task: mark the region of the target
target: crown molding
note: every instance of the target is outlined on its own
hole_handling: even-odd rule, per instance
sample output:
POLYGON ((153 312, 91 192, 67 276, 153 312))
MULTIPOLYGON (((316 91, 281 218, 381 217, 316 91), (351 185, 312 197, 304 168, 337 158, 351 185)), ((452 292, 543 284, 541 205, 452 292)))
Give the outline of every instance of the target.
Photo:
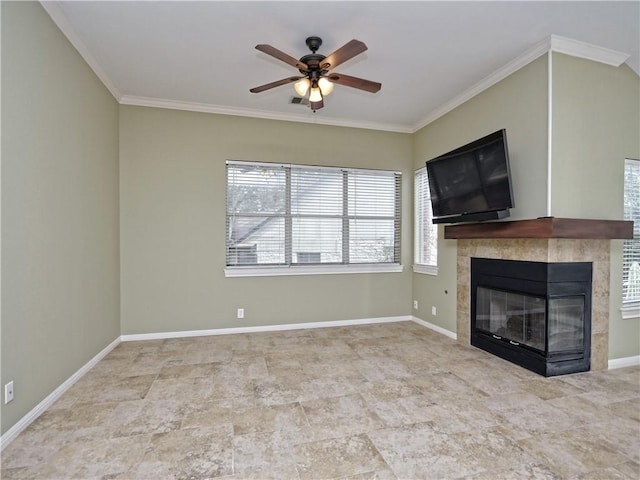
POLYGON ((555 35, 551 35, 535 45, 508 63, 454 98, 433 110, 421 121, 414 126, 350 120, 345 120, 315 115, 292 114, 251 109, 137 96, 123 95, 114 83, 102 69, 66 18, 57 0, 40 0, 40 3, 47 13, 118 102, 124 105, 141 106, 227 115, 343 127, 367 129, 400 133, 414 133, 421 129, 545 54, 555 52, 602 63, 619 68, 631 55, 584 42, 555 35))
POLYGON ((418 124, 413 128, 411 133, 414 133, 497 83, 543 55, 552 52, 560 53, 601 63, 616 67, 618 67, 628 59, 631 55, 595 45, 555 35, 551 35, 522 54, 453 99, 434 110, 418 124))
POLYGON ((411 128, 403 125, 387 124, 380 123, 343 120, 327 117, 322 117, 313 113, 307 115, 291 114, 235 107, 231 107, 209 104, 171 100, 157 98, 125 95, 119 99, 120 104, 127 105, 159 108, 206 113, 247 117, 283 121, 342 127, 376 130, 399 133, 414 133, 411 128))
POLYGON ((97 76, 102 82, 116 100, 120 101, 122 94, 114 83, 102 69, 97 61, 68 21, 58 2, 54 0, 40 0, 40 4, 45 10, 53 21, 97 76))
POLYGON ((550 44, 550 51, 564 54, 576 57, 594 61, 612 66, 618 67, 628 59, 631 55, 595 45, 572 39, 555 35, 551 35, 549 40, 550 44))
POLYGON ((411 126, 337 119, 328 117, 322 117, 315 114, 307 115, 272 112, 254 109, 239 108, 216 105, 128 95, 123 95, 114 83, 101 67, 67 19, 57 0, 40 0, 40 3, 50 17, 118 102, 124 105, 141 106, 227 115, 304 123, 319 124, 323 125, 366 129, 402 133, 412 133, 411 126))
POLYGON ((415 133, 422 128, 436 120, 497 83, 548 52, 550 48, 550 38, 546 38, 526 51, 522 54, 502 67, 483 79, 448 102, 432 111, 419 123, 413 128, 411 133, 415 133))

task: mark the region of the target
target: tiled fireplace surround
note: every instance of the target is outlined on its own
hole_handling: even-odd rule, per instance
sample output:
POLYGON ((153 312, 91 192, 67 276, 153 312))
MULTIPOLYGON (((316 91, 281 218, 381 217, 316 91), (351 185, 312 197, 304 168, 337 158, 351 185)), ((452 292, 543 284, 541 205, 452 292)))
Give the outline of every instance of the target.
POLYGON ((464 239, 458 240, 457 267, 457 340, 467 346, 470 342, 470 262, 471 257, 546 262, 593 262, 593 267, 591 362, 591 370, 606 370, 608 366, 609 296, 609 260, 610 240, 574 239, 464 239))
POLYGON ((470 345, 471 257, 482 258, 544 262, 592 262, 591 370, 606 370, 608 366, 610 253, 610 240, 632 238, 633 222, 621 221, 543 217, 539 219, 449 226, 445 227, 445 239, 458 239, 457 252, 457 336, 459 343, 470 345))

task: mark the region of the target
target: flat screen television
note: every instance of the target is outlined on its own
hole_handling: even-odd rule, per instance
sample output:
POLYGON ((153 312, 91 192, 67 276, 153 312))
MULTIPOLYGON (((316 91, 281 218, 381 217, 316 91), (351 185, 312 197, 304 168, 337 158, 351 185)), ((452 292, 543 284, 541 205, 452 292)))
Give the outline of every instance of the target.
POLYGON ((514 207, 510 175, 506 130, 502 129, 468 144, 426 162, 430 190, 433 215, 433 223, 449 223, 472 222, 505 218, 509 216, 509 209, 514 207))

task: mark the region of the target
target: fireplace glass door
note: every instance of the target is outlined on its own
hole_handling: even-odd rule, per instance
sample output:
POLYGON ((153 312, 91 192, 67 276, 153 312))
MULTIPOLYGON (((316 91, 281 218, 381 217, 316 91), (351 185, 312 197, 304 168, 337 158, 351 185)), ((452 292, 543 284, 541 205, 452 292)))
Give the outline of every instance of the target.
MULTIPOLYGON (((482 287, 477 287, 476 328, 486 331, 495 338, 508 340, 515 345, 522 344, 544 352, 546 336, 545 323, 546 301, 544 297, 540 297, 504 291, 482 287)), ((560 311, 573 308, 568 305, 557 305, 556 321, 560 323, 567 323, 560 311)), ((558 342, 561 343, 565 341, 558 336, 558 342)))
POLYGON ((559 298, 549 298, 549 353, 565 351, 580 350, 583 348, 584 335, 584 317, 585 303, 584 296, 571 296, 559 298))
POLYGON ((588 262, 535 262, 480 258, 471 258, 470 309, 470 344, 544 376, 551 376, 588 371, 590 367, 591 353, 591 322, 592 264, 588 262))

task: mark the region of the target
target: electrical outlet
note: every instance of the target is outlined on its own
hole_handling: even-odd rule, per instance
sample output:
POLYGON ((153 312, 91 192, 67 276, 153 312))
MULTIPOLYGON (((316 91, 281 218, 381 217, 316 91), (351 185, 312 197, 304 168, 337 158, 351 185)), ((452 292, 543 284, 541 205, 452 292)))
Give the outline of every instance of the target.
POLYGON ((416 310, 418 310, 419 306, 418 302, 419 301, 415 300, 413 302, 413 308, 416 310))
POLYGON ((431 308, 431 312, 433 316, 436 316, 437 312, 436 306, 432 306, 431 308))
POLYGON ((14 396, 14 390, 13 381, 9 382, 10 383, 5 384, 4 393, 5 399, 4 403, 7 404, 13 400, 14 396))
POLYGON ((244 313, 244 308, 238 308, 237 311, 237 318, 239 319, 243 319, 244 317, 245 311, 244 313))

